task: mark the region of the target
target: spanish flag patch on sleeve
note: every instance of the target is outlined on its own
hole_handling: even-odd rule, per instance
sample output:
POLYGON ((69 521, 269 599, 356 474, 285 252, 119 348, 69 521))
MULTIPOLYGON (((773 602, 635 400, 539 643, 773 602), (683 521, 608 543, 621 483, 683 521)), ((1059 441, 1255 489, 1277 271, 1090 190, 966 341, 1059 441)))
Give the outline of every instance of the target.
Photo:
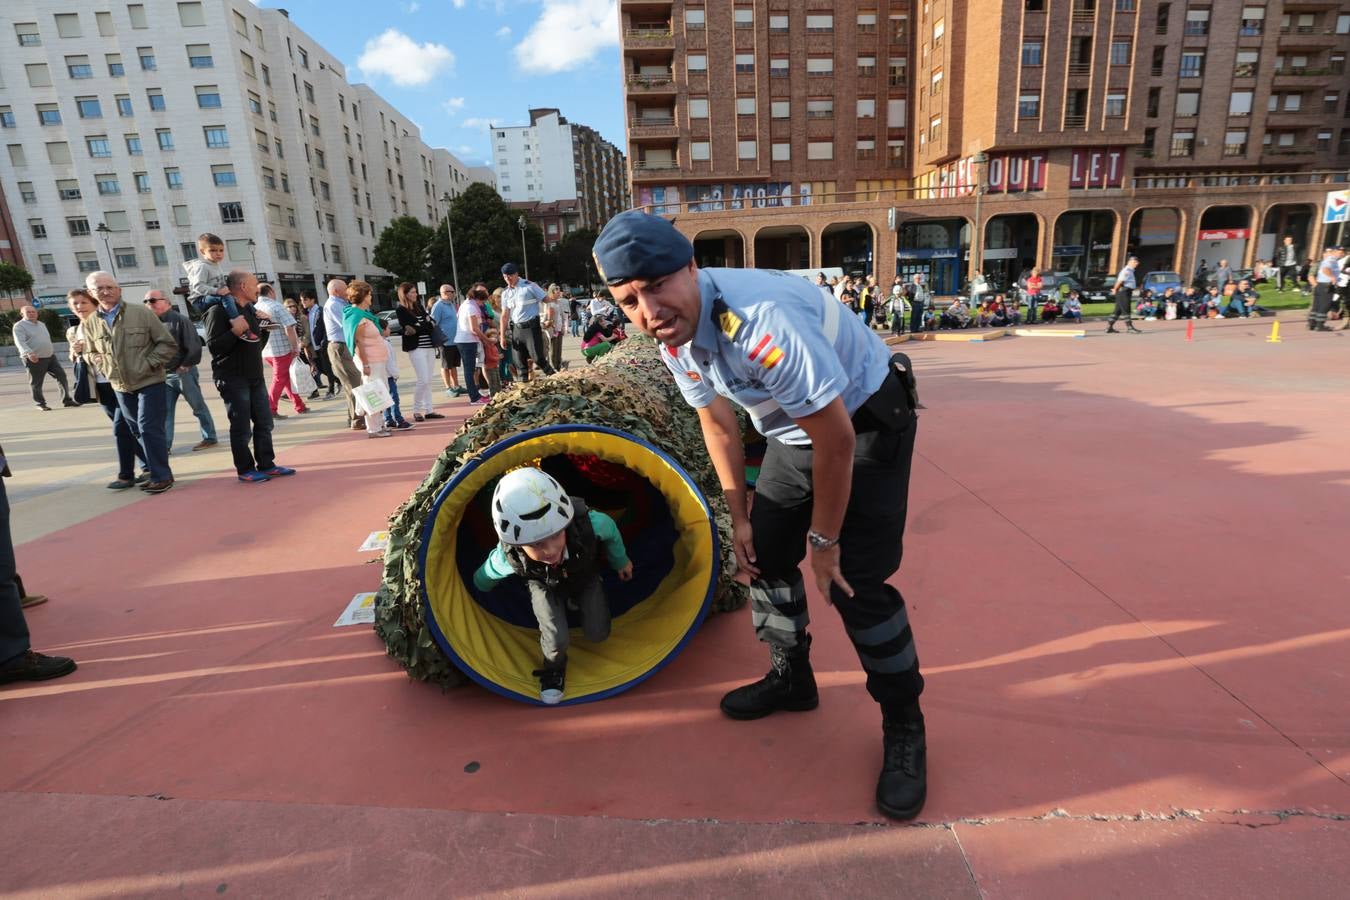
POLYGON ((782 360, 784 355, 783 351, 775 345, 771 334, 766 334, 754 347, 749 354, 749 359, 759 364, 766 370, 770 370, 782 360))

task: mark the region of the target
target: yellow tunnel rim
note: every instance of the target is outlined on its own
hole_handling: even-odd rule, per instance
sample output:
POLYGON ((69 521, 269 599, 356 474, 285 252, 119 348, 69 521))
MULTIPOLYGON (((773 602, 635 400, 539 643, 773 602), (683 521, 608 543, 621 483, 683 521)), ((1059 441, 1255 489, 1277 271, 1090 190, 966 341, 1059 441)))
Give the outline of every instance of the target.
MULTIPOLYGON (((695 502, 702 516, 702 525, 696 538, 705 551, 699 554, 709 561, 707 580, 697 607, 676 642, 657 659, 621 681, 604 688, 565 698, 560 705, 570 705, 603 699, 630 689, 655 674, 682 652, 707 616, 717 583, 720 558, 720 539, 706 497, 685 469, 664 450, 628 432, 603 426, 584 424, 562 424, 527 430, 499 441, 463 465, 438 493, 423 525, 417 563, 424 620, 438 646, 464 674, 488 690, 511 699, 535 705, 543 705, 536 695, 508 687, 481 670, 472 653, 461 652, 451 634, 442 625, 428 587, 428 555, 443 507, 460 487, 484 477, 482 470, 487 466, 491 478, 491 467, 500 461, 499 457, 517 450, 523 444, 558 438, 595 436, 601 439, 618 439, 659 459, 695 502)), ((461 571, 455 570, 458 589, 468 595, 461 571)), ((582 446, 572 449, 577 453, 595 449, 582 446)), ((650 479, 650 473, 637 469, 638 473, 650 479)), ((516 627, 501 622, 502 630, 516 627)), ((680 537, 680 546, 690 536, 680 537)))

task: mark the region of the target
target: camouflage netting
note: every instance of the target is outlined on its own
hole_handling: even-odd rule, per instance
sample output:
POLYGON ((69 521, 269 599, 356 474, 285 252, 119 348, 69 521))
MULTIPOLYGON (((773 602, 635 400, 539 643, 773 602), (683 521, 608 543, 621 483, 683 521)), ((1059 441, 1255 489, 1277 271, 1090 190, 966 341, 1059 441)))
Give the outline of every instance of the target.
POLYGON ((618 429, 663 450, 682 465, 707 499, 718 527, 721 550, 721 577, 714 594, 713 609, 729 611, 744 605, 747 589, 732 579, 735 566, 730 530, 730 518, 718 479, 704 445, 697 415, 682 399, 652 341, 634 337, 593 363, 566 370, 550 377, 509 387, 463 425, 413 495, 391 517, 382 586, 377 594, 375 630, 387 645, 388 654, 399 661, 413 678, 450 687, 466 681, 433 638, 425 622, 417 560, 425 521, 440 491, 464 464, 502 439, 548 425, 587 424, 618 429))

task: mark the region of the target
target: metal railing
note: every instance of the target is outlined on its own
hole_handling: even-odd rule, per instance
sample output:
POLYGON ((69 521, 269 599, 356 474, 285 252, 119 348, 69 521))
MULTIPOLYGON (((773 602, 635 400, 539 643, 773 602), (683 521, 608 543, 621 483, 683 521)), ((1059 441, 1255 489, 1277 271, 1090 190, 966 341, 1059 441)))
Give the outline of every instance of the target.
POLYGON ((649 89, 671 87, 674 83, 673 73, 657 74, 641 74, 633 73, 626 76, 626 83, 630 88, 643 89, 649 89))
POLYGON ((1071 62, 1068 66, 1068 74, 1071 76, 1084 76, 1091 74, 1091 63, 1071 62))
POLYGON ((1087 119, 1086 115, 1080 114, 1066 114, 1064 117, 1064 129, 1080 129, 1085 128, 1087 119))

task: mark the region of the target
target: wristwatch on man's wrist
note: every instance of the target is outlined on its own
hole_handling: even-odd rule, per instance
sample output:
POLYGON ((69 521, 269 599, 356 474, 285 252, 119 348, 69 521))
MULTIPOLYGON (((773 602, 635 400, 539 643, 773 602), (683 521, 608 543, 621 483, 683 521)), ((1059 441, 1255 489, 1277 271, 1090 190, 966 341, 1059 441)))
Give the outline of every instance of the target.
POLYGON ((839 537, 830 538, 814 530, 808 531, 808 541, 813 550, 825 550, 836 546, 839 542, 839 537))

